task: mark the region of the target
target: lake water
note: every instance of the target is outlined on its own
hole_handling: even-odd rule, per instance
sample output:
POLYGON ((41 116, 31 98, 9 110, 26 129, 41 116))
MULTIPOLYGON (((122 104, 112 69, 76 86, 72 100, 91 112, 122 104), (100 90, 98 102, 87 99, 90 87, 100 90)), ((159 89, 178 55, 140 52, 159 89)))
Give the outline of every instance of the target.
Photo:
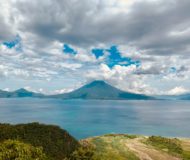
POLYGON ((99 135, 111 133, 125 133, 132 134, 155 135, 174 137, 190 137, 190 101, 109 101, 87 100, 72 100, 50 99, 28 99, 0 99, 0 123, 11 123, 15 124, 17 123, 38 122, 58 125, 66 130, 75 137, 79 139, 99 135))

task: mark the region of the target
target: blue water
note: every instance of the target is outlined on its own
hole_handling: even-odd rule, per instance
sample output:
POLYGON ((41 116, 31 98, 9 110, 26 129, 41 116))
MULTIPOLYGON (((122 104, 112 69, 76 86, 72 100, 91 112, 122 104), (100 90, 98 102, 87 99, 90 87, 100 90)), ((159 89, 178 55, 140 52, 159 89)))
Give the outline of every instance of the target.
POLYGON ((0 123, 11 123, 15 124, 17 123, 38 122, 58 125, 68 131, 75 137, 79 139, 99 135, 111 133, 125 133, 132 134, 155 135, 174 137, 190 137, 190 101, 109 101, 87 100, 71 100, 49 99, 28 99, 0 99, 0 123))

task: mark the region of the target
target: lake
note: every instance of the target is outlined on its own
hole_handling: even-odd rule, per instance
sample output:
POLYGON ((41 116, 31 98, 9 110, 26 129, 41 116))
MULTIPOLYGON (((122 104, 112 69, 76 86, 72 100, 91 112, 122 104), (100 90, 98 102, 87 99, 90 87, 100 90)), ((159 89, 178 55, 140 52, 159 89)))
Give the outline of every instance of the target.
POLYGON ((71 134, 78 139, 105 134, 112 133, 143 134, 141 135, 158 135, 172 137, 190 137, 190 101, 127 101, 81 100, 72 100, 50 99, 21 98, 23 99, 0 99, 0 123, 10 123, 14 124, 19 123, 38 122, 42 123, 59 125, 60 127, 65 129, 71 134))

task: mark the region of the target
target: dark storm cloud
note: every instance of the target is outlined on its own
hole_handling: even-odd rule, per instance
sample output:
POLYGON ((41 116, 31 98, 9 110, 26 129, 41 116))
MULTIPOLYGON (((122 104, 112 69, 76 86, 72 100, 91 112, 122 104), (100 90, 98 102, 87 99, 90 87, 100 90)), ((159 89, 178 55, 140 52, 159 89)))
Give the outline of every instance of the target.
POLYGON ((143 50, 148 54, 164 55, 181 54, 188 54, 190 39, 190 29, 188 32, 188 28, 190 25, 190 11, 189 13, 190 4, 190 0, 171 0, 165 1, 161 0, 157 1, 135 1, 132 6, 129 7, 129 12, 120 11, 120 7, 116 13, 111 7, 109 8, 103 1, 85 0, 80 1, 74 0, 45 0, 39 1, 35 0, 33 1, 17 1, 14 5, 17 11, 23 18, 19 25, 19 29, 24 32, 29 32, 37 36, 38 40, 36 40, 39 44, 54 40, 58 40, 62 42, 78 46, 86 46, 84 47, 95 45, 100 43, 107 44, 127 44, 134 45, 138 50, 143 50))
MULTIPOLYGON (((12 37, 13 39, 14 34, 11 26, 6 22, 6 18, 3 14, 3 12, 2 14, 0 10, 0 43, 11 39, 12 37)), ((1 4, 0 6, 1 8, 1 4)))
POLYGON ((158 67, 149 67, 151 68, 143 69, 138 69, 135 73, 135 74, 140 75, 158 75, 164 72, 162 71, 164 70, 162 67, 162 69, 158 67))

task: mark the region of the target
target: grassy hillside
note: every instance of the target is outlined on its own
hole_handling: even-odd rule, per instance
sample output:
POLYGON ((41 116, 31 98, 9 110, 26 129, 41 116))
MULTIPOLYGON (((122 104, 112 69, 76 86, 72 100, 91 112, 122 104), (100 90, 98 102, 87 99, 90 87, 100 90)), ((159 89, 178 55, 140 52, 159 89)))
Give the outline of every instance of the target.
POLYGON ((109 159, 118 160, 190 160, 190 140, 184 139, 178 139, 174 138, 174 139, 159 137, 154 136, 150 137, 139 136, 121 135, 104 135, 106 136, 95 137, 89 138, 81 141, 81 144, 87 144, 94 147, 95 153, 96 158, 100 160, 111 160, 109 159))

